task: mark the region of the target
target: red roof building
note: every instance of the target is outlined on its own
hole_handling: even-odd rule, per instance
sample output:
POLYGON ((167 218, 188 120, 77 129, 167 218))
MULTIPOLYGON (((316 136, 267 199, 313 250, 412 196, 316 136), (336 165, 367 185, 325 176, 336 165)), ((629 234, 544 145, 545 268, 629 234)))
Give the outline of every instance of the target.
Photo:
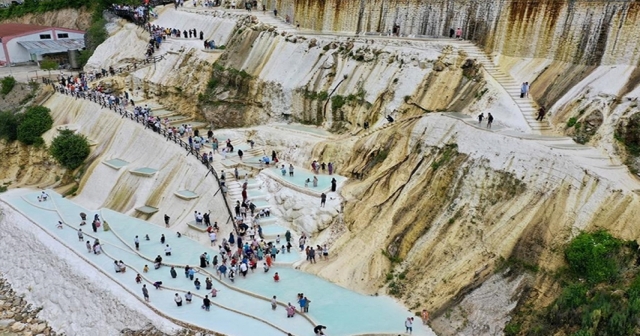
POLYGON ((52 53, 60 53, 66 51, 70 48, 82 49, 84 46, 84 32, 79 30, 70 29, 64 28, 15 23, 0 24, 0 66, 9 63, 25 63, 31 61, 37 62, 42 59, 42 55, 52 53), (37 44, 33 42, 42 42, 37 44))

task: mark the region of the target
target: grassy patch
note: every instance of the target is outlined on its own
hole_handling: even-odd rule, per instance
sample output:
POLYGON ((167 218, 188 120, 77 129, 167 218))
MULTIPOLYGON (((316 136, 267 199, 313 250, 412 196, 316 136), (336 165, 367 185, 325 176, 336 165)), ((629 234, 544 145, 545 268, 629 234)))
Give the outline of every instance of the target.
POLYGON ((572 117, 568 120, 567 124, 567 128, 570 128, 577 124, 577 119, 576 117, 572 117))
POLYGON ((16 82, 15 78, 11 76, 8 76, 3 78, 0 82, 0 86, 1 86, 0 90, 0 94, 4 97, 5 96, 12 91, 15 86, 16 82))
POLYGON ((640 271, 636 265, 638 244, 633 241, 624 241, 614 237, 606 231, 582 232, 565 247, 564 254, 567 267, 557 271, 557 277, 561 288, 560 295, 548 306, 539 310, 534 310, 526 305, 521 305, 518 312, 504 330, 506 335, 551 335, 562 334, 575 336, 598 335, 635 335, 638 327, 636 322, 640 317, 640 271), (526 323, 527 328, 521 327, 526 323))

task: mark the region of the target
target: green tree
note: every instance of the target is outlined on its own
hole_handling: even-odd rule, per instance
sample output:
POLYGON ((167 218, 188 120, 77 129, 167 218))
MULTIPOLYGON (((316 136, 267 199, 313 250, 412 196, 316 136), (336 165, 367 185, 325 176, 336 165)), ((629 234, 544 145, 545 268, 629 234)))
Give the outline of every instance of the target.
POLYGON ((39 144, 43 144, 44 142, 41 135, 52 127, 53 121, 48 108, 41 106, 30 106, 24 114, 20 123, 17 129, 17 139, 23 143, 28 145, 39 144))
POLYGON ((0 139, 6 140, 10 142, 17 140, 17 134, 18 126, 20 122, 20 116, 10 111, 6 111, 4 112, 0 112, 0 139))
POLYGON ((90 153, 90 146, 86 137, 80 134, 76 134, 70 130, 62 130, 58 136, 53 140, 50 149, 50 154, 64 167, 72 170, 80 167, 89 155, 90 153))
POLYGON ((49 72, 49 78, 51 74, 51 70, 57 70, 59 66, 57 61, 52 60, 44 60, 40 62, 40 69, 45 70, 49 72))

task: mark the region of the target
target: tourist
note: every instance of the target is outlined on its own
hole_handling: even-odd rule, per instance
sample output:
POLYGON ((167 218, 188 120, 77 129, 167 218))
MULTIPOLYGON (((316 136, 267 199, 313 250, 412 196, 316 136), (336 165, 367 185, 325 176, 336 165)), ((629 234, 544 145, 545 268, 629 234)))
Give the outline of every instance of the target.
POLYGON ((330 175, 332 175, 334 168, 333 163, 331 162, 329 162, 327 167, 328 169, 329 176, 330 175))
POLYGON ((478 119, 480 126, 484 117, 484 113, 482 113, 478 115, 478 119))
POLYGON ((274 280, 274 282, 279 282, 280 278, 278 272, 276 272, 273 278, 274 280))
POLYGON ((455 34, 456 39, 461 39, 462 37, 462 29, 459 27, 458 27, 455 34))
POLYGON ((118 261, 117 263, 121 273, 125 273, 126 271, 126 266, 122 260, 118 261))
POLYGON ((178 293, 176 293, 175 296, 174 300, 178 307, 181 307, 182 305, 182 299, 178 293))
POLYGON ((175 279, 177 277, 177 273, 174 267, 172 266, 170 270, 170 273, 171 277, 175 279))
POLYGON ((423 325, 427 325, 428 323, 429 318, 429 314, 426 309, 423 309, 421 314, 422 322, 423 320, 423 325))
POLYGON ((142 282, 142 278, 140 274, 137 274, 135 280, 137 284, 140 284, 142 282))
POLYGON ((328 259, 329 251, 327 245, 328 244, 324 244, 323 246, 322 253, 323 258, 326 260, 328 259))
POLYGON ((207 266, 206 261, 206 259, 204 253, 200 255, 200 267, 205 268, 207 266))
POLYGON ((203 302, 202 309, 205 309, 205 311, 210 311, 211 302, 207 295, 205 295, 205 299, 204 297, 203 302))
POLYGON ((318 336, 322 335, 326 335, 323 333, 323 329, 325 329, 328 327, 321 325, 316 325, 318 326, 314 327, 314 335, 318 336))
POLYGON ((290 231, 288 229, 285 234, 285 238, 287 242, 290 242, 292 238, 292 235, 290 231))
POLYGON ((190 291, 188 291, 185 295, 185 300, 187 304, 190 304, 192 301, 192 295, 190 291))
POLYGON ((217 297, 217 292, 220 291, 215 288, 212 288, 211 292, 210 292, 212 296, 213 297, 217 297))
POLYGON ((409 317, 405 322, 406 333, 411 334, 412 332, 413 317, 409 317))
POLYGON ((488 113, 488 115, 487 128, 491 128, 491 126, 493 122, 494 119, 491 113, 488 113))
POLYGON ((307 313, 309 312, 309 305, 311 301, 305 296, 303 298, 305 302, 303 303, 305 303, 303 309, 304 312, 307 313))
POLYGON ((114 266, 116 274, 117 273, 121 273, 121 269, 118 263, 118 261, 114 261, 114 266))
POLYGON ((78 234, 79 241, 83 241, 84 237, 83 239, 83 234, 82 229, 78 229, 77 235, 78 234))
POLYGON ((291 318, 294 317, 295 313, 295 307, 290 303, 288 303, 288 305, 286 309, 287 313, 287 318, 291 318))
POLYGON ((212 281, 208 276, 205 281, 205 289, 207 290, 211 290, 213 288, 212 285, 212 281))
POLYGON ((143 270, 144 273, 147 273, 149 270, 148 265, 144 265, 143 270))
POLYGON ((282 176, 286 176, 286 169, 284 163, 281 167, 281 172, 282 176))
POLYGON ((294 167, 291 163, 289 166, 289 176, 292 177, 294 176, 294 167))
POLYGON ((136 250, 139 250, 139 246, 140 244, 138 236, 135 236, 134 241, 135 246, 136 250))
POLYGON ((540 107, 540 108, 537 115, 536 121, 542 121, 546 113, 546 109, 544 107, 540 107))
POLYGON ((218 270, 220 277, 218 278, 222 279, 223 276, 226 277, 227 268, 225 264, 223 263, 218 269, 218 270))
POLYGON ((194 280, 194 277, 196 272, 194 268, 189 268, 188 272, 189 278, 190 280, 194 280))
POLYGON ((267 263, 263 263, 263 268, 265 273, 267 273, 268 272, 270 268, 268 264, 267 266, 267 263))
POLYGON ((332 178, 331 183, 331 191, 334 192, 336 191, 337 187, 337 180, 334 178, 332 178))
POLYGON ((153 263, 153 267, 156 269, 160 268, 160 267, 162 264, 162 258, 159 254, 154 261, 153 263))
POLYGON ((150 241, 150 238, 148 234, 145 235, 145 240, 148 241, 150 241))
POLYGON ((146 289, 146 284, 144 284, 142 288, 142 290, 143 296, 145 301, 149 302, 150 301, 149 299, 149 295, 147 287, 146 289))
MULTIPOLYGON (((313 187, 317 187, 318 185, 318 180, 317 176, 314 175, 313 180, 313 187)), ((316 172, 317 174, 317 169, 316 172)))
POLYGON ((161 236, 160 240, 161 244, 165 244, 165 238, 164 234, 161 234, 161 236))
POLYGON ((277 306, 277 303, 276 296, 274 295, 271 301, 271 306, 272 310, 276 310, 277 306))
POLYGON ((156 290, 160 290, 161 286, 164 283, 161 281, 155 281, 153 284, 156 290))
POLYGON ((244 152, 240 149, 238 149, 238 153, 237 151, 239 159, 242 161, 243 153, 244 152))
POLYGON ((326 195, 327 194, 323 193, 321 195, 321 202, 320 207, 325 207, 326 199, 326 195))
POLYGON ((172 248, 168 245, 170 244, 167 244, 164 250, 165 252, 165 256, 171 256, 172 254, 172 248))
POLYGON ((101 245, 96 241, 93 246, 93 248, 94 254, 98 255, 101 254, 101 245))
POLYGON ((164 214, 164 220, 166 227, 169 227, 169 223, 170 217, 166 214, 164 214))
POLYGON ((306 298, 302 295, 304 294, 298 294, 298 302, 300 306, 300 311, 303 312, 306 305, 306 298))
POLYGON ((92 221, 92 229, 94 233, 97 233, 97 223, 94 219, 94 221, 92 221))

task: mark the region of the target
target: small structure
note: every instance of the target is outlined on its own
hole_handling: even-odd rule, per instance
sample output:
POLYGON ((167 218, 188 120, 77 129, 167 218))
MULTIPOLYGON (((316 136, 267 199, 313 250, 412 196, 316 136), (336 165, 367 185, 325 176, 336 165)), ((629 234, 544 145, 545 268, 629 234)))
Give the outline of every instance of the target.
POLYGON ((147 167, 142 167, 132 170, 130 170, 130 173, 136 175, 140 176, 149 177, 153 176, 158 170, 156 169, 151 168, 147 167))
POLYGON ((25 63, 30 62, 39 62, 45 58, 57 61, 61 64, 70 63, 69 56, 69 50, 80 50, 85 48, 83 31, 56 27, 41 26, 37 25, 13 23, 0 24, 0 65, 25 63))
POLYGON ((189 200, 191 200, 199 197, 199 195, 192 191, 186 190, 179 190, 181 191, 176 191, 174 194, 178 197, 182 199, 189 200))
POLYGON ((145 205, 141 207, 135 208, 135 210, 144 214, 150 215, 155 213, 159 211, 159 209, 155 207, 145 205))
POLYGON ((114 169, 118 170, 128 165, 130 163, 126 161, 120 159, 114 158, 114 159, 103 161, 104 164, 114 169))

